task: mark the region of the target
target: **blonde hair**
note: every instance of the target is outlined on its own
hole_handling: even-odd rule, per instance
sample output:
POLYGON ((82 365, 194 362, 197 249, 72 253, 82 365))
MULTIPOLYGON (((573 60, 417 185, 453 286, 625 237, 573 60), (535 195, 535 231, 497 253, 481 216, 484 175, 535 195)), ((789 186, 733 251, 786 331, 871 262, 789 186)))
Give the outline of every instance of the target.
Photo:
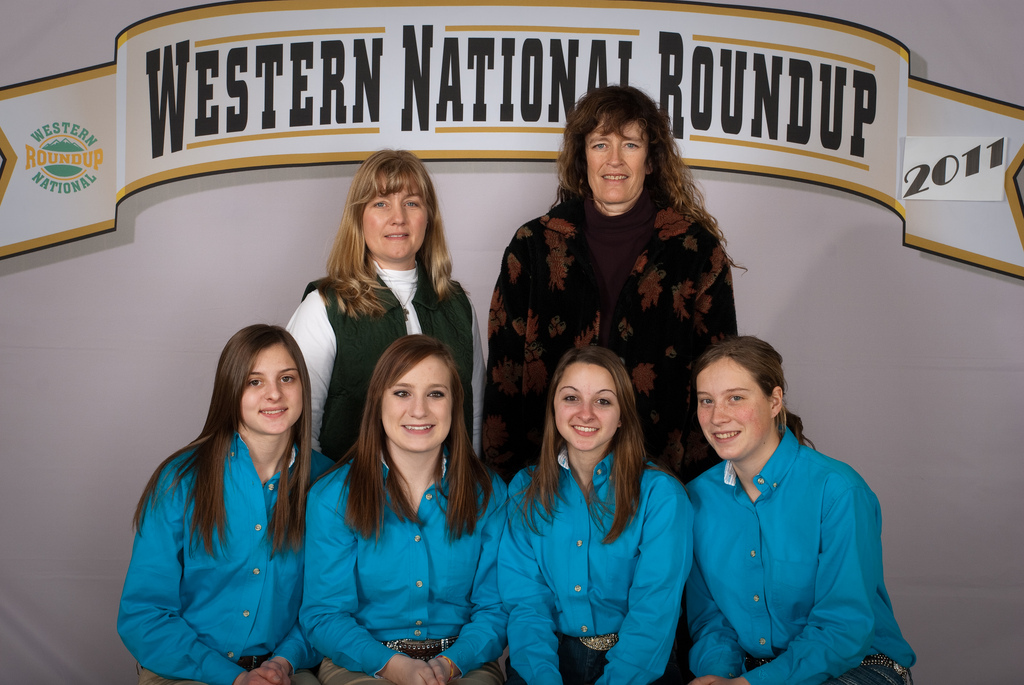
POLYGON ((317 283, 317 289, 327 304, 330 296, 335 297, 340 311, 354 318, 365 315, 382 316, 385 310, 377 294, 382 287, 378 281, 374 262, 366 244, 362 223, 364 209, 373 198, 403 191, 414 191, 422 198, 427 214, 427 224, 424 241, 416 256, 418 263, 425 271, 439 300, 444 300, 453 294, 452 265, 435 188, 423 162, 409 151, 384 149, 372 154, 357 170, 348 193, 340 225, 327 261, 326 276, 317 283))

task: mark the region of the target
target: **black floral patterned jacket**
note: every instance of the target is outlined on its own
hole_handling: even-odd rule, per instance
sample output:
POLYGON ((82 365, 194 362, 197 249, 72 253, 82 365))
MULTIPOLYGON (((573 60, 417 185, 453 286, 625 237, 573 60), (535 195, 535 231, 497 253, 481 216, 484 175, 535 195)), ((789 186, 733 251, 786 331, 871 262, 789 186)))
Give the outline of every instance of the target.
MULTIPOLYGON (((600 312, 599 293, 585 238, 585 215, 582 200, 558 204, 549 213, 520 227, 506 250, 490 306, 488 333, 488 371, 485 386, 483 441, 484 459, 508 480, 523 467, 535 461, 542 432, 548 380, 563 353, 571 347, 597 344, 600 312)), ((633 382, 650 454, 688 481, 717 462, 703 443, 691 401, 690 364, 713 341, 737 332, 730 263, 724 248, 711 233, 669 208, 657 212, 654 236, 638 257, 617 301, 609 347, 623 360, 633 382)))

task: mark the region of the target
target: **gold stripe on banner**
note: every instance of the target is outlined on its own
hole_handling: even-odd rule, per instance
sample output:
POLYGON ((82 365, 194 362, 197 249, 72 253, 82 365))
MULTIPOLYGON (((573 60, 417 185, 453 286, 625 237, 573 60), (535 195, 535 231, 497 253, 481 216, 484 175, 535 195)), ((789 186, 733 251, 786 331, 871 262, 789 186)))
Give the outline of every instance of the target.
POLYGON ((0 100, 5 100, 72 85, 116 74, 116 64, 111 64, 88 68, 62 76, 42 79, 20 86, 0 90, 0 100))
POLYGON ((1004 183, 1004 187, 1017 230, 1023 247, 1024 245, 1024 208, 1022 204, 1024 200, 1021 196, 1019 187, 1015 181, 1015 177, 1024 167, 1024 144, 1022 144, 1018 152, 1007 167, 1004 183))
POLYGON ((543 26, 511 25, 452 25, 444 27, 447 32, 524 32, 590 34, 628 35, 633 36, 639 36, 640 32, 638 29, 623 29, 601 28, 543 26))
POLYGON ((899 215, 902 220, 906 221, 906 212, 904 206, 895 198, 864 185, 848 182, 842 182, 832 177, 828 176, 758 165, 698 159, 684 158, 685 163, 689 166, 702 169, 732 171, 803 181, 860 195, 876 202, 892 210, 899 215))
POLYGON ((505 127, 489 126, 485 127, 463 126, 435 126, 434 133, 530 133, 553 134, 562 135, 564 131, 564 127, 531 127, 527 126, 511 127, 505 127))
POLYGON ((353 34, 382 34, 386 32, 385 27, 355 27, 353 28, 311 29, 245 34, 197 41, 193 44, 197 48, 226 43, 251 41, 290 37, 353 34))
MULTIPOLYGON (((119 190, 116 195, 116 202, 120 203, 128 195, 161 183, 207 174, 231 171, 246 171, 260 168, 315 165, 362 162, 378 149, 372 150, 293 155, 273 155, 233 159, 176 168, 141 178, 119 190)), ((472 161, 505 160, 553 161, 557 158, 557 151, 518 151, 514 153, 504 150, 476 150, 470 151, 434 150, 409 150, 425 161, 440 160, 468 160, 472 161)))
POLYGON ((115 227, 114 219, 101 222, 36 238, 21 242, 5 245, 0 245, 0 258, 12 255, 29 252, 40 249, 107 232, 113 231, 115 227))
POLYGON ((256 134, 188 143, 186 147, 188 149, 243 142, 289 138, 334 135, 369 134, 380 134, 380 127, 371 127, 367 128, 335 129, 306 131, 289 131, 274 133, 256 134))
POLYGON ((983 267, 991 270, 1024 278, 1024 266, 1003 261, 950 246, 917 236, 905 233, 904 245, 969 264, 983 267))
POLYGON ((958 90, 950 87, 923 81, 911 77, 909 81, 909 87, 939 97, 1004 116, 1024 121, 1024 108, 1017 106, 999 102, 976 95, 958 90))
MULTIPOLYGON (((776 10, 698 5, 682 5, 666 2, 648 2, 633 0, 564 0, 558 3, 547 0, 517 0, 516 7, 569 7, 595 9, 651 10, 762 19, 828 29, 870 40, 898 53, 903 60, 909 62, 909 51, 895 39, 883 33, 839 21, 776 10)), ((130 39, 150 30, 188 21, 247 13, 253 13, 340 8, 352 9, 365 8, 450 6, 455 7, 508 6, 507 0, 450 0, 444 3, 427 0, 365 0, 361 1, 269 0, 264 2, 217 5, 185 10, 142 21, 118 34, 117 49, 130 39)), ((602 32, 614 33, 613 29, 602 32)))
POLYGON ((789 45, 755 41, 751 41, 704 35, 692 35, 693 40, 700 42, 722 44, 763 49, 807 55, 858 66, 871 71, 875 71, 875 65, 865 61, 834 53, 810 49, 789 45))
POLYGON ((690 135, 689 140, 697 142, 702 142, 768 150, 769 151, 794 154, 846 165, 865 171, 870 171, 869 165, 838 157, 818 152, 797 149, 780 145, 765 143, 699 135, 690 135))

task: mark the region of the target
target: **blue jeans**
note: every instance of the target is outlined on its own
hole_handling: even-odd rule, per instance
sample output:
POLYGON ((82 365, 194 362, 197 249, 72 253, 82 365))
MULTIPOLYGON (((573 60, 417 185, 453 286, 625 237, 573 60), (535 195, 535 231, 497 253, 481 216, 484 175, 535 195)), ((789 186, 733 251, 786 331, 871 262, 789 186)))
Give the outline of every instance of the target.
MULTIPOLYGON (((561 635, 559 639, 558 651, 559 669, 564 685, 589 685, 600 678, 607 663, 606 652, 588 648, 576 637, 561 635)), ((683 681, 676 660, 675 650, 672 649, 664 674, 651 685, 680 685, 683 681)), ((514 670, 509 659, 506 665, 507 676, 506 685, 526 685, 524 679, 514 670)))
POLYGON ((913 685, 913 680, 909 677, 909 682, 905 682, 903 677, 893 669, 880 665, 860 665, 832 679, 827 680, 823 685, 913 685))

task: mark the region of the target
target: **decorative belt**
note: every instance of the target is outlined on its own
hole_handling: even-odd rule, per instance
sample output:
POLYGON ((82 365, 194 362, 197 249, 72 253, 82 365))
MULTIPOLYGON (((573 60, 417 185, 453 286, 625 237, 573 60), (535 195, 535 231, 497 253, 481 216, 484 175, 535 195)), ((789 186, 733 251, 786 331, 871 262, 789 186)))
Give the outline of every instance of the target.
POLYGON ((912 679, 910 669, 899 664, 889 657, 883 654, 875 654, 866 656, 862 662, 862 665, 877 665, 886 667, 895 671, 904 681, 905 685, 912 685, 912 679))
POLYGON ((401 639, 381 642, 383 645, 390 649, 401 652, 413 658, 425 661, 429 661, 434 658, 454 644, 458 636, 435 639, 419 640, 401 639))
POLYGON ((251 671, 258 668, 272 657, 272 653, 267 653, 267 654, 256 656, 242 656, 236 663, 247 671, 251 671))
POLYGON ((591 650, 600 651, 608 651, 618 642, 619 638, 617 633, 608 633, 610 634, 587 636, 580 636, 579 639, 581 643, 591 650))
MULTIPOLYGON (((865 657, 860 665, 875 665, 889 668, 896 672, 904 681, 905 685, 912 685, 911 673, 909 669, 899 664, 889 657, 883 654, 873 654, 865 657)), ((745 659, 745 666, 748 671, 771 662, 776 657, 766 658, 753 657, 748 655, 745 659)))

